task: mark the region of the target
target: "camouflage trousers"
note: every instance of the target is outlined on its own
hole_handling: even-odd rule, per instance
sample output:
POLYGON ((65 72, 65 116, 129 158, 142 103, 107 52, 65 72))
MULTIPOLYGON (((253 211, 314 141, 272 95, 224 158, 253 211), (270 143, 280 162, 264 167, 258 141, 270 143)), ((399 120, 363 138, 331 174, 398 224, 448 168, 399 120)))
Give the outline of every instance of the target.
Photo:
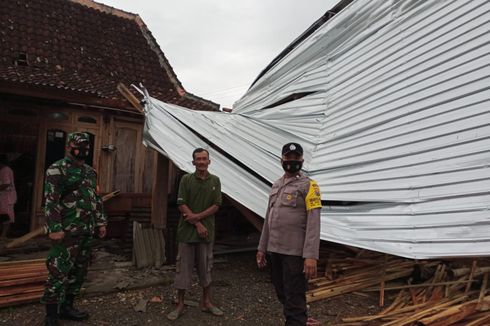
POLYGON ((65 300, 65 295, 78 295, 81 287, 85 279, 90 258, 92 237, 85 237, 76 239, 65 239, 61 242, 53 245, 48 254, 46 264, 48 271, 48 277, 45 288, 44 295, 40 301, 45 304, 62 304, 65 300))

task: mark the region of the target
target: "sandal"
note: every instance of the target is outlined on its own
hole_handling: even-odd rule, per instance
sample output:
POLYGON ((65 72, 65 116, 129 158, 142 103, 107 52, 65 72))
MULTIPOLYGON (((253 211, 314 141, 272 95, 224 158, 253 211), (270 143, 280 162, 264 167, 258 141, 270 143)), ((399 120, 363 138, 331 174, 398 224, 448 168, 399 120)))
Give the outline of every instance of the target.
POLYGON ((306 326, 319 326, 321 325, 320 321, 319 321, 315 319, 310 317, 310 318, 307 319, 307 323, 306 326))
POLYGON ((184 310, 175 309, 168 314, 167 315, 167 319, 174 321, 178 319, 178 318, 184 314, 184 310))
POLYGON ((215 316, 223 316, 224 314, 224 312, 222 310, 215 306, 211 306, 213 307, 205 308, 201 308, 201 311, 204 312, 209 313, 215 316))

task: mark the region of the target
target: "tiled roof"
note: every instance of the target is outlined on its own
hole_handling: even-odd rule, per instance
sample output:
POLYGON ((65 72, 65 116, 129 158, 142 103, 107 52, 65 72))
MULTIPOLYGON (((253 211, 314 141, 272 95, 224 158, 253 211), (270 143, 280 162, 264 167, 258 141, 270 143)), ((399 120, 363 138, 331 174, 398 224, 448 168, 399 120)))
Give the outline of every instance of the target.
POLYGON ((52 88, 61 91, 65 90, 108 100, 123 100, 116 87, 119 82, 129 85, 143 83, 153 97, 169 102, 200 110, 217 110, 219 105, 185 92, 170 65, 153 37, 139 16, 88 0, 0 0, 0 80, 16 86, 52 88))

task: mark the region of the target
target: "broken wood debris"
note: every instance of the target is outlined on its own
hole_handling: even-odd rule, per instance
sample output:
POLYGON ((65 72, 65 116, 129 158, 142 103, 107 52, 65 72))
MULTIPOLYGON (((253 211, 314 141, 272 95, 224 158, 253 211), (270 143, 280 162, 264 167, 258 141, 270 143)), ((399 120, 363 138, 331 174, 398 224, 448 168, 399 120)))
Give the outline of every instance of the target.
POLYGON ((416 261, 363 250, 353 256, 345 251, 341 254, 324 252, 323 266, 321 271, 324 276, 310 281, 310 288, 307 294, 307 301, 311 302, 347 293, 358 292, 379 292, 380 306, 384 307, 386 301, 385 292, 399 291, 395 296, 391 296, 391 303, 376 315, 370 315, 353 317, 345 316, 339 326, 362 326, 366 325, 407 326, 424 325, 428 326, 457 325, 470 325, 474 326, 490 324, 490 295, 487 287, 490 268, 482 265, 489 262, 474 260, 470 266, 461 266, 461 262, 453 261, 416 261), (388 283, 397 281, 394 285, 388 283))

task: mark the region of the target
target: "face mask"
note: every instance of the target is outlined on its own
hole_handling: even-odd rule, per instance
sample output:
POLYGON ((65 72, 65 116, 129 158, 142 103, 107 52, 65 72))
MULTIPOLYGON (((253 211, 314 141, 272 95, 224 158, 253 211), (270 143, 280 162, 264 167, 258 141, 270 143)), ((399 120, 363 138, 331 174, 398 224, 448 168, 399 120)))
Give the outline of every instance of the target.
POLYGON ((70 150, 71 155, 73 155, 76 159, 81 160, 85 160, 89 155, 89 148, 90 150, 89 144, 85 144, 83 143, 78 146, 80 147, 71 147, 70 150))
POLYGON ((296 173, 300 171, 302 167, 303 162, 299 160, 285 160, 287 161, 282 161, 282 166, 284 170, 285 171, 289 173, 296 173))

